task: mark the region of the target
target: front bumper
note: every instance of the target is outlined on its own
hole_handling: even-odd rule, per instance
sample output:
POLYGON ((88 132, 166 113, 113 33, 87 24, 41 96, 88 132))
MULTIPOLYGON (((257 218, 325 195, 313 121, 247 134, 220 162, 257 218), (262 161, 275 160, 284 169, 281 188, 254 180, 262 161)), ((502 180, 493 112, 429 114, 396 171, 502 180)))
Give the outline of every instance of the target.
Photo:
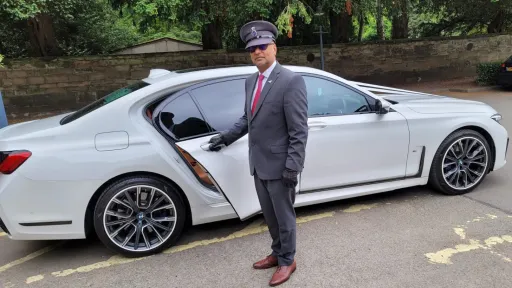
POLYGON ((6 226, 0 217, 0 227, 6 234, 10 235, 10 233, 6 226))

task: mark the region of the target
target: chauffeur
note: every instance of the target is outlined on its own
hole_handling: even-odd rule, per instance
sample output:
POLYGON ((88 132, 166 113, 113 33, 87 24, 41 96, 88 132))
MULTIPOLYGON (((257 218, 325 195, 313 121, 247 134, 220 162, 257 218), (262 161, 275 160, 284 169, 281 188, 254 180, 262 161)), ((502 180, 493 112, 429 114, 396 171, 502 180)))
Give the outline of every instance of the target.
POLYGON ((247 78, 245 85, 246 95, 245 112, 232 128, 213 137, 210 141, 210 150, 219 152, 222 144, 228 146, 248 133, 250 173, 253 177, 260 204, 272 239, 270 255, 252 265, 256 269, 265 269, 278 266, 268 285, 274 286, 287 281, 296 268, 295 256, 296 250, 296 215, 294 210, 295 196, 295 188, 298 183, 298 175, 303 169, 308 132, 307 117, 308 106, 304 79, 299 75, 281 66, 276 59, 277 48, 275 42, 278 31, 274 25, 265 21, 254 21, 246 24, 240 29, 240 37, 244 42, 252 60, 259 71, 247 78))

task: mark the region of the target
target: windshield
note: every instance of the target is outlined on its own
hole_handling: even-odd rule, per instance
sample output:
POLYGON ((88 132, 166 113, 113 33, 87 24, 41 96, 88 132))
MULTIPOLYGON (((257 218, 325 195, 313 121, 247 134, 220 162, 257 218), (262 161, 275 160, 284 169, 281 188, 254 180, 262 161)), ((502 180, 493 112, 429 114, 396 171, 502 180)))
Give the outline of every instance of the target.
POLYGON ((63 125, 71 122, 93 111, 111 103, 118 99, 123 97, 133 92, 145 87, 151 84, 142 81, 139 81, 135 83, 125 87, 119 89, 105 96, 82 108, 74 113, 67 116, 61 120, 60 124, 63 125))

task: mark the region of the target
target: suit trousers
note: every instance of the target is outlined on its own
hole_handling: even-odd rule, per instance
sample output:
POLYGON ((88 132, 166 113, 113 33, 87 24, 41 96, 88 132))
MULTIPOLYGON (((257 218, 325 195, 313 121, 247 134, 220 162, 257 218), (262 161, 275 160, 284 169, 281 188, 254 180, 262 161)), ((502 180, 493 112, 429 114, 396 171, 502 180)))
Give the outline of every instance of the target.
POLYGON ((272 240, 271 248, 272 252, 271 254, 277 257, 280 266, 288 266, 293 263, 296 250, 296 216, 294 208, 295 198, 295 189, 285 187, 281 179, 271 180, 263 180, 258 177, 257 173, 254 173, 255 186, 265 221, 266 221, 272 240))

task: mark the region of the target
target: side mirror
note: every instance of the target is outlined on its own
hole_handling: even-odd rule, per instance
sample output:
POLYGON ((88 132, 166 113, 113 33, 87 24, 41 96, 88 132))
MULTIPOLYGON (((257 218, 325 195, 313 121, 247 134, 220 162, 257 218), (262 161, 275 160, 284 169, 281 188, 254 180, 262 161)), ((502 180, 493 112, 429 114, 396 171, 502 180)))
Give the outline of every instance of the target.
POLYGON ((385 114, 389 112, 389 107, 387 106, 383 106, 382 101, 380 100, 376 100, 375 106, 375 110, 377 114, 385 114))

